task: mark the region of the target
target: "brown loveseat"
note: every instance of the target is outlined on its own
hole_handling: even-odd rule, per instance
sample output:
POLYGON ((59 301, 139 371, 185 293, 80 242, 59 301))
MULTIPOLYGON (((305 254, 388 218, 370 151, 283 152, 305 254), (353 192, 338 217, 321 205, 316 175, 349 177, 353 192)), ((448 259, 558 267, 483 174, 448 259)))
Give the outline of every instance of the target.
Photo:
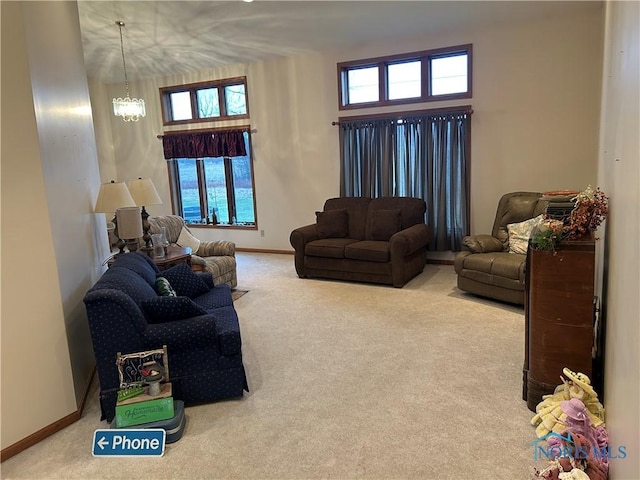
POLYGON ((341 197, 326 200, 323 212, 316 212, 317 223, 294 229, 290 236, 290 242, 295 250, 295 267, 299 277, 319 277, 332 279, 390 284, 396 287, 402 287, 411 279, 423 271, 426 261, 426 248, 430 238, 430 231, 424 220, 426 205, 423 199, 404 197, 382 197, 374 199, 357 197, 341 197))
POLYGON ((524 270, 526 258, 526 233, 520 240, 524 246, 514 250, 513 238, 510 245, 509 228, 514 232, 514 226, 543 214, 549 202, 542 199, 542 194, 534 192, 514 192, 503 195, 499 202, 491 234, 481 234, 468 236, 463 239, 463 250, 456 255, 455 266, 458 289, 478 295, 506 302, 524 305, 524 270))

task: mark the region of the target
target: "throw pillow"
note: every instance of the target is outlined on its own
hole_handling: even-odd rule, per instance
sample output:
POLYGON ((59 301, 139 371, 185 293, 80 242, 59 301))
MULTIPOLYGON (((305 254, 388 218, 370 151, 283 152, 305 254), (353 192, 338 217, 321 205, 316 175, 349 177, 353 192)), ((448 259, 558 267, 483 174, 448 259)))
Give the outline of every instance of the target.
POLYGON ((542 214, 538 216, 522 222, 509 224, 507 226, 509 242, 509 253, 526 254, 528 245, 529 238, 533 229, 543 221, 544 215, 542 214))
POLYGON ((348 236, 348 214, 346 209, 336 209, 320 212, 316 212, 316 225, 319 238, 343 238, 348 236))
POLYGON ((178 296, 168 280, 164 277, 161 276, 157 278, 155 283, 157 292, 161 296, 171 296, 173 297, 178 296))
POLYGON ((387 210, 381 209, 379 210, 374 210, 369 212, 369 218, 368 225, 369 229, 368 234, 368 239, 376 241, 389 241, 391 236, 401 230, 401 210, 397 209, 387 210))
POLYGON ((201 241, 192 235, 190 231, 185 227, 183 226, 179 236, 176 243, 182 247, 190 247, 194 255, 197 251, 201 243, 201 241))
POLYGON ((155 298, 146 300, 141 303, 141 307, 144 313, 148 323, 158 323, 177 320, 181 320, 207 314, 208 312, 196 304, 189 298, 182 296, 175 297, 165 296, 167 297, 160 296, 155 298))
POLYGON ((163 271, 161 275, 168 280, 178 296, 185 296, 190 298, 194 298, 209 291, 210 289, 202 278, 197 274, 191 270, 190 266, 185 263, 181 263, 163 271))

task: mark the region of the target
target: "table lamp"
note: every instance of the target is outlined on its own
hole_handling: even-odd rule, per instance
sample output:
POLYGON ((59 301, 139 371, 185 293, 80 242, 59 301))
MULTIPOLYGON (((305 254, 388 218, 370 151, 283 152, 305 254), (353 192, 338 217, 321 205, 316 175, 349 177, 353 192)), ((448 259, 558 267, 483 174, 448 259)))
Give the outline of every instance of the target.
POLYGON ((118 239, 116 244, 120 250, 120 254, 124 252, 125 243, 121 238, 119 234, 117 221, 116 210, 121 207, 131 207, 136 205, 134 200, 124 182, 118 182, 113 181, 106 183, 101 184, 98 196, 94 210, 95 213, 114 213, 113 222, 115 226, 114 231, 114 236, 118 239))
POLYGON ((140 207, 125 207, 116 209, 117 224, 120 237, 125 240, 127 248, 131 252, 137 251, 138 247, 138 240, 143 234, 143 230, 141 216, 141 211, 140 207))
POLYGON ((140 249, 149 254, 153 249, 151 245, 151 235, 149 234, 150 226, 148 219, 149 215, 144 207, 147 205, 163 204, 152 181, 150 178, 145 179, 139 178, 126 183, 136 206, 141 207, 141 214, 143 233, 142 237, 144 241, 144 246, 140 249))

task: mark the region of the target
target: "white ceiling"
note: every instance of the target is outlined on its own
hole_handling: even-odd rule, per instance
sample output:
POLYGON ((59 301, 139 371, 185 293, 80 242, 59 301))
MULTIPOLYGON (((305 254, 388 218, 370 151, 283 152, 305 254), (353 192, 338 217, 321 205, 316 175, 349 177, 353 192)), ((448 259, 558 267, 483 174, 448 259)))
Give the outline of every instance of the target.
POLYGON ((589 1, 419 1, 281 1, 259 0, 249 3, 241 1, 105 1, 79 0, 78 5, 87 72, 90 78, 97 78, 106 83, 123 82, 123 74, 119 35, 116 19, 124 21, 124 46, 129 80, 187 72, 228 64, 249 63, 268 58, 336 48, 384 39, 405 38, 436 33, 451 29, 489 28, 493 25, 571 14, 584 9, 601 8, 601 2, 589 1))

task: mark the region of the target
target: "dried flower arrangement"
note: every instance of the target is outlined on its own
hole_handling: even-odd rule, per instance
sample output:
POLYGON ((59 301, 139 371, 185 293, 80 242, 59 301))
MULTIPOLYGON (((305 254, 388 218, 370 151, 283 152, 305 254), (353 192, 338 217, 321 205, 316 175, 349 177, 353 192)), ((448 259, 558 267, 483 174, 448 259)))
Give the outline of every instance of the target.
POLYGON ((539 250, 554 250, 559 243, 565 240, 576 240, 597 229, 606 218, 608 211, 608 196, 598 188, 594 189, 589 185, 584 191, 580 192, 572 199, 574 206, 566 223, 551 219, 546 219, 532 235, 532 248, 539 250))

